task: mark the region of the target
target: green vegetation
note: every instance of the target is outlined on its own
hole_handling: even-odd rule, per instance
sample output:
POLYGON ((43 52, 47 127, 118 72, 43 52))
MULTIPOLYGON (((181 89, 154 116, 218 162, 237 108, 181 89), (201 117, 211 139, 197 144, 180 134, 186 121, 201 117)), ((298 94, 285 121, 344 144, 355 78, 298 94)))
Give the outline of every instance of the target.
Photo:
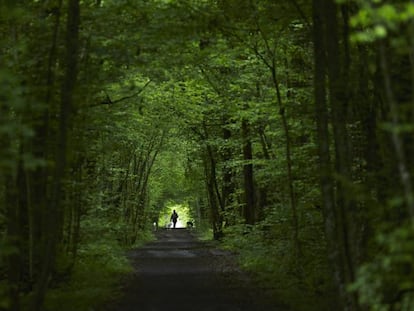
POLYGON ((79 250, 79 257, 69 280, 63 284, 48 291, 46 296, 45 307, 48 310, 55 310, 70 311, 74 310, 87 311, 92 307, 96 307, 112 301, 120 295, 119 287, 122 276, 132 272, 132 268, 125 257, 125 253, 115 241, 111 243, 106 240, 95 243, 88 244, 79 250))
POLYGON ((0 2, 0 309, 11 311, 57 310, 57 306, 67 306, 69 310, 87 310, 114 297, 120 278, 130 270, 125 251, 150 239, 154 221, 163 227, 173 208, 179 212, 182 223, 193 220, 202 237, 208 234, 224 246, 238 252, 241 265, 256 275, 272 296, 296 310, 412 310, 414 306, 414 270, 413 235, 414 213, 413 173, 414 91, 414 4, 408 0, 295 0, 287 1, 265 0, 152 0, 24 0, 0 2))

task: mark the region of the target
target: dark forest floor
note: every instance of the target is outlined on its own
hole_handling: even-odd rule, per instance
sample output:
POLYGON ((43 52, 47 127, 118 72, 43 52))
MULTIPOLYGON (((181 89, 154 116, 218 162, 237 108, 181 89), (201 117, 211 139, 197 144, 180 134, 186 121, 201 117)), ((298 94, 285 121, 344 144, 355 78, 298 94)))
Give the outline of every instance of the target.
POLYGON ((129 255, 135 271, 123 284, 123 295, 120 299, 105 307, 102 311, 157 311, 162 310, 207 311, 286 311, 287 309, 275 304, 265 297, 265 289, 256 285, 248 275, 242 272, 234 262, 234 257, 228 252, 215 248, 214 244, 197 240, 191 232, 185 229, 174 229, 170 230, 159 230, 156 234, 157 240, 139 249, 133 250, 129 255))

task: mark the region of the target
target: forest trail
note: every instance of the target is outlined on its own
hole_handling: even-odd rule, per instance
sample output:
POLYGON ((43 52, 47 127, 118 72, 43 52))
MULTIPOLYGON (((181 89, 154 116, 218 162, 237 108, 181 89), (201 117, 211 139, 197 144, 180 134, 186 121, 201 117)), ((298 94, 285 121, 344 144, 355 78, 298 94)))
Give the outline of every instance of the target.
POLYGON ((254 285, 247 275, 238 269, 228 252, 215 248, 211 243, 203 242, 196 239, 191 232, 185 229, 173 229, 169 230, 159 230, 156 234, 157 240, 131 252, 130 257, 135 271, 125 285, 122 297, 110 307, 104 310, 113 311, 155 311, 166 310, 197 311, 283 311, 288 309, 273 306, 262 297, 263 290, 254 285))

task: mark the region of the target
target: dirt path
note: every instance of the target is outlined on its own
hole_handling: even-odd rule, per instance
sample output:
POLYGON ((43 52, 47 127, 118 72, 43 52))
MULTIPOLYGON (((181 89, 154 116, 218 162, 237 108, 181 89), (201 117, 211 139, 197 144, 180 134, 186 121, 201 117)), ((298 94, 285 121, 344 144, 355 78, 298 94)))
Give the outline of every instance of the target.
POLYGON ((157 234, 157 240, 140 249, 133 251, 130 256, 136 271, 124 287, 124 297, 106 310, 113 311, 152 311, 167 310, 198 311, 284 311, 284 309, 264 304, 260 296, 260 289, 254 288, 248 277, 241 272, 231 261, 228 253, 217 249, 207 243, 196 240, 190 232, 184 229, 176 229, 172 230, 160 230, 157 234))

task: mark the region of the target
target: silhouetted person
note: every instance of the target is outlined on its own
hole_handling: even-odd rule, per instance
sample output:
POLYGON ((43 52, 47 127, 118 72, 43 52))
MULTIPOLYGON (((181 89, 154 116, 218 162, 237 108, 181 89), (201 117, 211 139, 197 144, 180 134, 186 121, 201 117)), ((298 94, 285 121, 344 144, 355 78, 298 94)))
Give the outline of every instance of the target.
POLYGON ((176 226, 177 220, 179 216, 178 215, 174 209, 170 219, 173 223, 173 228, 177 227, 176 226))

